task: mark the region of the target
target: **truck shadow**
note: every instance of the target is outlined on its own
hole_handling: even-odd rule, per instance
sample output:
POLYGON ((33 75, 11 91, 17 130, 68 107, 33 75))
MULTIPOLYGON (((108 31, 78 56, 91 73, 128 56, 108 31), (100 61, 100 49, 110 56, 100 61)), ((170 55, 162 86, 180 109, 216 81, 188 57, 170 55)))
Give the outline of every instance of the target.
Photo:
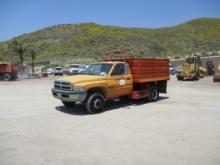
MULTIPOLYGON (((134 100, 128 99, 124 99, 117 102, 111 101, 107 101, 105 107, 105 109, 102 113, 113 110, 116 110, 120 108, 129 109, 133 108, 129 106, 137 106, 145 104, 149 104, 151 102, 149 102, 145 99, 134 100)), ((89 114, 86 110, 84 104, 79 104, 72 107, 59 106, 55 107, 55 109, 61 112, 73 115, 98 115, 96 114, 89 114)), ((160 96, 160 99, 158 101, 164 100, 170 98, 166 96, 160 96)), ((99 112, 98 114, 100 114, 99 112)))
POLYGON ((82 104, 78 104, 80 105, 75 105, 74 107, 70 107, 60 106, 55 107, 55 109, 61 112, 73 115, 88 115, 88 113, 85 109, 84 105, 82 104))

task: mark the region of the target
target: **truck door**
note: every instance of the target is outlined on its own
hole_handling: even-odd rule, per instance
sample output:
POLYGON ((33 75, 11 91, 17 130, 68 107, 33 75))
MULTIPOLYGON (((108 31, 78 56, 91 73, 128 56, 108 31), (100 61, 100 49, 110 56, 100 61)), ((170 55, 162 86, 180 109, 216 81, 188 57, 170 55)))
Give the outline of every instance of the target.
POLYGON ((110 92, 112 96, 118 96, 127 95, 131 93, 133 87, 132 84, 132 77, 130 73, 129 65, 126 63, 119 63, 115 65, 113 70, 111 74, 111 78, 110 85, 111 89, 110 92))

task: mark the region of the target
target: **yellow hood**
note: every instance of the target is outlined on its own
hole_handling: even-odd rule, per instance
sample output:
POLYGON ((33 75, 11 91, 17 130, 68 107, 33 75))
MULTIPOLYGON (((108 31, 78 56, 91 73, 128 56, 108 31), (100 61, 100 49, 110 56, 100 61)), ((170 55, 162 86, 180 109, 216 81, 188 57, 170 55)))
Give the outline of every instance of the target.
POLYGON ((65 76, 58 80, 68 81, 74 84, 82 83, 86 82, 90 82, 95 81, 104 80, 108 78, 106 76, 102 76, 88 75, 75 75, 71 76, 65 76))

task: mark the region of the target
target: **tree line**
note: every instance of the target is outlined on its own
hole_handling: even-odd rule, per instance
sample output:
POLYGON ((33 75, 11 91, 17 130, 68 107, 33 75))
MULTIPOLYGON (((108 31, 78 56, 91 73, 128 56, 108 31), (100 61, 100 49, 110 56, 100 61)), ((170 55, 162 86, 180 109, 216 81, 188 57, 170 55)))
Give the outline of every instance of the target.
POLYGON ((23 67, 24 67, 24 57, 27 55, 31 57, 31 62, 32 74, 34 74, 35 61, 37 53, 38 53, 38 49, 33 45, 32 44, 28 44, 24 42, 19 41, 15 39, 14 39, 8 44, 7 49, 6 51, 11 54, 11 55, 16 56, 18 57, 20 66, 23 67))

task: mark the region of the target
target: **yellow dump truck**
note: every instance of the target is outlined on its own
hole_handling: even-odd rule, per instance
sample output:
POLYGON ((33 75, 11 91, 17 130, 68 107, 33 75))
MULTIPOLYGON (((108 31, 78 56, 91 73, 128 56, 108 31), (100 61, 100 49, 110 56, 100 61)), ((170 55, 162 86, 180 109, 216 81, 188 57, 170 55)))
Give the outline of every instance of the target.
POLYGON ((96 113, 102 111, 106 100, 115 99, 119 98, 121 96, 127 96, 132 99, 137 99, 146 97, 150 101, 157 101, 159 98, 159 93, 166 93, 167 89, 167 80, 169 80, 169 59, 119 59, 117 60, 111 60, 103 62, 92 64, 88 67, 83 75, 66 76, 60 79, 54 81, 54 86, 52 89, 52 93, 54 97, 60 99, 65 106, 73 106, 76 102, 80 102, 85 103, 86 109, 89 113, 96 113))

